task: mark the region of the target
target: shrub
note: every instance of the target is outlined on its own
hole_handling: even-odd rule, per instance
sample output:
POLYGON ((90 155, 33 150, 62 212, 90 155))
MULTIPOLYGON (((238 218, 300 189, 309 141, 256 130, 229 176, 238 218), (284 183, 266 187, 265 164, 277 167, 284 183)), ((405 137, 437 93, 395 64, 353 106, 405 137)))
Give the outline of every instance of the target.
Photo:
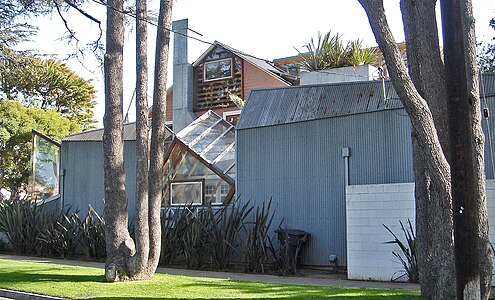
POLYGON ((415 235, 411 221, 408 218, 408 227, 406 228, 401 221, 399 221, 403 233, 405 238, 405 242, 401 241, 390 228, 383 224, 382 224, 386 229, 395 239, 385 243, 392 244, 396 244, 400 248, 402 255, 400 253, 393 251, 392 254, 399 259, 402 265, 403 269, 397 277, 393 276, 391 280, 397 280, 406 276, 409 282, 418 283, 419 281, 419 277, 416 254, 415 235))

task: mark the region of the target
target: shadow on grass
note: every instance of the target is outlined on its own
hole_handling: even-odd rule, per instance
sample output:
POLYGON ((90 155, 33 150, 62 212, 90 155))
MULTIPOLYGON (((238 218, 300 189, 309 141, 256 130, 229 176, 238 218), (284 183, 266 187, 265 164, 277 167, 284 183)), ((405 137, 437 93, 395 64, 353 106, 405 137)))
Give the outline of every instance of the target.
POLYGON ((12 284, 30 282, 28 283, 43 282, 71 282, 75 283, 88 282, 104 282, 104 275, 85 275, 69 274, 65 275, 61 274, 48 274, 44 273, 48 269, 45 269, 43 273, 38 273, 25 271, 6 272, 2 272, 2 276, 0 278, 0 283, 12 284))

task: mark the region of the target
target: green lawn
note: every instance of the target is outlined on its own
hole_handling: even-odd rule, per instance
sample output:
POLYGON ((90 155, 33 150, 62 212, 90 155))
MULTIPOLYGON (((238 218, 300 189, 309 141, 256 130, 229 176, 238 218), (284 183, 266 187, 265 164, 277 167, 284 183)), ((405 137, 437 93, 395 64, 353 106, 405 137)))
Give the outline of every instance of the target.
POLYGON ((287 299, 419 299, 417 291, 410 291, 338 288, 244 282, 223 279, 201 278, 162 274, 157 274, 150 280, 136 282, 114 283, 104 283, 103 269, 52 264, 37 262, 29 262, 9 260, 0 260, 0 288, 31 292, 67 298, 116 299, 270 299, 274 298, 287 299))

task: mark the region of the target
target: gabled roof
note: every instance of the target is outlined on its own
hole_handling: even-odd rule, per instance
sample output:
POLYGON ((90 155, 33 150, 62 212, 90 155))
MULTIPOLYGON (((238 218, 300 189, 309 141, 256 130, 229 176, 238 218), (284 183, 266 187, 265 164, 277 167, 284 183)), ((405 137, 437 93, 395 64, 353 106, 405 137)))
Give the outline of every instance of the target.
POLYGON ((278 67, 271 61, 259 58, 253 56, 233 48, 217 41, 216 41, 192 64, 194 68, 199 65, 209 54, 211 51, 217 47, 220 47, 231 52, 242 59, 248 62, 262 70, 271 74, 277 77, 281 80, 289 84, 293 84, 291 83, 298 78, 278 67))
MULTIPOLYGON (((69 135, 63 138, 62 142, 97 141, 103 141, 103 134, 104 128, 100 128, 98 129, 88 130, 83 132, 69 135)), ((124 141, 132 141, 136 140, 136 122, 131 122, 133 123, 128 123, 124 124, 124 141)), ((174 134, 167 126, 167 134, 168 132, 167 138, 174 134)))
MULTIPOLYGON (((310 85, 253 90, 247 100, 236 128, 238 130, 307 121, 363 113, 402 108, 403 106, 390 80, 383 81, 366 81, 328 84, 310 85)), ((480 81, 480 95, 483 107, 485 98, 495 99, 495 73, 484 73, 480 81)))
POLYGON ((246 103, 237 126, 237 130, 259 127, 292 123, 375 111, 400 108, 402 105, 390 81, 385 81, 385 97, 383 88, 382 81, 367 81, 363 82, 355 82, 331 84, 307 85, 282 88, 260 89, 252 91, 246 103))

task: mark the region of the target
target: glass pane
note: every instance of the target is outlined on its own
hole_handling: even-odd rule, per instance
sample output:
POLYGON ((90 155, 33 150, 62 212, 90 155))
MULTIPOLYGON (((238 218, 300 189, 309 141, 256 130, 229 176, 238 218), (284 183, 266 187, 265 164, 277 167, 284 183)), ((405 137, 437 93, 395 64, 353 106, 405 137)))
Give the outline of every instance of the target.
POLYGON ((193 204, 198 205, 202 204, 202 182, 171 182, 171 205, 182 205, 193 204))
POLYGON ((30 187, 30 193, 33 200, 45 200, 59 194, 59 182, 60 154, 60 148, 59 146, 36 134, 34 134, 34 152, 32 153, 32 157, 30 187))
POLYGON ((206 81, 219 79, 231 77, 232 75, 232 60, 230 59, 223 59, 225 60, 221 60, 209 62, 205 62, 204 67, 204 80, 206 81))
POLYGON ((224 153, 220 155, 219 159, 215 164, 216 167, 223 171, 227 170, 231 165, 235 163, 235 147, 233 147, 224 153))
MULTIPOLYGON (((196 152, 196 153, 200 153, 210 146, 210 144, 214 143, 218 143, 217 137, 218 138, 224 134, 226 130, 231 126, 225 122, 220 122, 208 130, 207 134, 195 143, 190 145, 190 148, 196 152)), ((220 141, 224 139, 223 137, 220 141)))
MULTIPOLYGON (((218 140, 204 153, 204 157, 210 162, 212 162, 218 157, 233 144, 235 143, 235 134, 233 129, 231 129, 223 138, 218 140)), ((234 148, 236 147, 231 147, 234 148)))
POLYGON ((177 135, 185 144, 189 144, 206 130, 214 125, 219 119, 218 117, 212 114, 207 115, 209 116, 205 116, 205 118, 197 121, 197 122, 192 124, 180 131, 177 135))

